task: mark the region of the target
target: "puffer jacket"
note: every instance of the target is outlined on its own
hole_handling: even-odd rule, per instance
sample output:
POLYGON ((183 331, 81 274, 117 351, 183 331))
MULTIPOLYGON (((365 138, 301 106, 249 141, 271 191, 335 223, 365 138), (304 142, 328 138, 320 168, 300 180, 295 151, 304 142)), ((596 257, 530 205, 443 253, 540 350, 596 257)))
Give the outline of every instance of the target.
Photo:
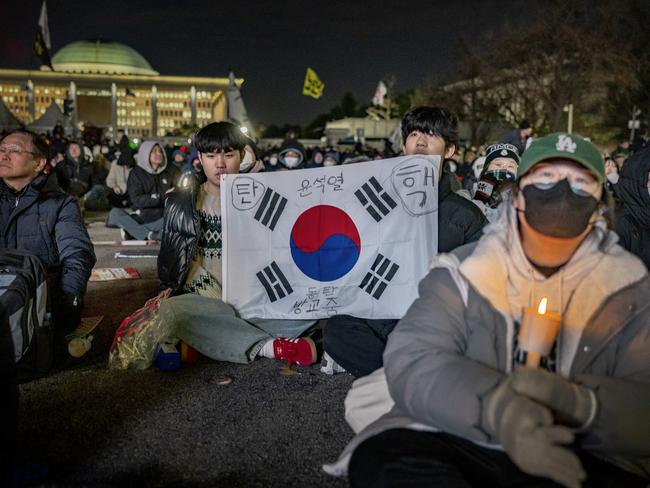
POLYGON ((157 264, 161 289, 172 288, 174 295, 181 294, 197 247, 200 229, 199 215, 196 211, 196 202, 201 181, 191 171, 183 174, 176 190, 170 194, 166 200, 164 212, 163 234, 157 264))
POLYGON ((65 192, 76 197, 81 197, 89 191, 94 184, 100 183, 99 179, 96 175, 96 169, 93 162, 85 157, 82 150, 82 154, 77 161, 73 160, 68 151, 66 151, 66 158, 57 164, 55 170, 59 184, 65 192))
POLYGON ((22 250, 36 255, 44 265, 49 277, 57 276, 62 292, 82 297, 85 293, 87 283, 96 260, 93 247, 81 216, 79 207, 74 198, 64 193, 56 185, 55 180, 42 173, 21 192, 16 193, 0 179, 0 245, 5 248, 22 250))
POLYGON ((634 154, 623 166, 618 184, 616 186, 616 194, 621 202, 617 211, 615 229, 620 237, 620 242, 623 247, 641 258, 648 269, 650 269, 650 195, 648 187, 648 174, 650 170, 650 148, 646 148, 634 154))
POLYGON ((132 207, 143 222, 151 222, 157 220, 163 216, 163 209, 167 190, 175 186, 180 174, 179 170, 168 164, 164 150, 163 151, 163 162, 159 168, 154 171, 149 162, 151 152, 157 143, 153 141, 146 141, 140 146, 137 157, 137 166, 132 169, 127 179, 127 191, 132 207))
MULTIPOLYGON (((394 403, 393 409, 360 432, 345 449, 337 463, 326 467, 331 474, 345 474, 351 454, 362 441, 388 429, 409 428, 424 430, 441 430, 479 443, 490 444, 495 442, 482 426, 483 399, 495 389, 512 367, 512 340, 514 328, 508 291, 512 277, 508 270, 512 258, 508 247, 513 241, 508 237, 500 244, 495 244, 503 230, 493 224, 479 243, 461 247, 434 260, 431 271, 420 283, 418 297, 390 336, 384 356, 385 373, 389 391, 394 403)), ((564 312, 565 323, 573 323, 583 328, 572 359, 565 366, 566 378, 592 389, 597 399, 598 409, 594 422, 578 437, 577 446, 638 475, 650 478, 650 304, 650 277, 638 259, 616 244, 616 235, 609 231, 595 246, 599 252, 589 254, 580 272, 584 274, 564 312)), ((503 215, 513 218, 513 211, 503 215)))
POLYGON ((481 235, 483 227, 487 222, 486 218, 479 208, 470 201, 455 193, 452 188, 452 176, 445 170, 439 183, 438 243, 438 252, 449 252, 459 246, 478 240, 481 235))

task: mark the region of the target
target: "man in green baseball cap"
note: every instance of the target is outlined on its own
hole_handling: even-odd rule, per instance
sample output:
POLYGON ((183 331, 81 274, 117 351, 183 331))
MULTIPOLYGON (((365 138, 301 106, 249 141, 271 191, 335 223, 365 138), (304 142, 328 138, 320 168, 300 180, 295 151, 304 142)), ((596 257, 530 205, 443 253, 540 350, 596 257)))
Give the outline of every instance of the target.
POLYGON ((598 210, 605 180, 604 162, 595 145, 575 134, 554 133, 534 141, 522 156, 512 200, 503 202, 498 219, 486 227, 480 242, 463 246, 432 260, 430 272, 420 283, 418 297, 390 335, 383 357, 385 388, 377 388, 376 399, 367 390, 362 407, 346 410, 346 417, 358 419, 365 414, 378 419, 355 437, 335 464, 326 466, 332 473, 348 472, 351 486, 496 486, 529 486, 604 487, 608 486, 645 487, 650 477, 650 329, 650 276, 641 261, 617 244, 618 236, 608 229, 598 210), (377 405, 393 405, 379 418, 377 405), (381 398, 380 390, 390 393, 390 399, 381 398))
POLYGON ((523 247, 529 260, 535 265, 549 271, 566 263, 591 229, 597 218, 598 205, 603 196, 603 184, 606 180, 603 157, 592 143, 575 134, 554 133, 534 141, 524 154, 518 168, 515 206, 519 213, 519 227, 523 247))

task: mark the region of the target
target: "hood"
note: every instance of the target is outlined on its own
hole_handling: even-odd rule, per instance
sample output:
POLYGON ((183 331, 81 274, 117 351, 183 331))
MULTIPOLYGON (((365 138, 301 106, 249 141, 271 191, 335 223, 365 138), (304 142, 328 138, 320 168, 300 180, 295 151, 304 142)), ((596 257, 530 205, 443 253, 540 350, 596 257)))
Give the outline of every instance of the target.
POLYGON ((85 153, 84 148, 81 144, 74 142, 67 145, 65 152, 65 158, 69 160, 74 162, 78 162, 82 161, 85 157, 85 153), (70 148, 73 144, 78 146, 80 149, 80 155, 78 159, 74 159, 71 155, 70 152, 70 148))
POLYGON ((166 154, 163 148, 162 152, 163 156, 163 162, 159 168, 155 172, 149 163, 149 157, 155 145, 161 145, 156 141, 152 140, 148 140, 143 142, 138 150, 137 157, 137 165, 146 171, 151 174, 158 174, 165 170, 167 163, 167 158, 166 154))
POLYGON ((310 159, 308 163, 308 166, 315 167, 322 167, 323 163, 322 160, 320 163, 316 163, 315 159, 318 154, 322 156, 325 156, 324 155, 323 151, 319 150, 314 150, 310 159))
POLYGON ((299 169, 304 167, 306 156, 306 152, 304 147, 301 143, 296 140, 285 140, 282 145, 278 154, 278 162, 284 165, 284 158, 286 153, 290 151, 294 151, 299 153, 299 160, 298 165, 290 169, 299 169))
POLYGON ((628 210, 629 216, 643 228, 650 229, 650 196, 647 185, 648 177, 650 170, 650 147, 637 152, 625 162, 622 168, 616 190, 626 210, 628 210))
POLYGON ((338 165, 340 162, 340 153, 337 151, 329 151, 324 154, 324 159, 328 158, 332 158, 338 165))
MULTIPOLYGON (((554 274, 547 278, 534 268, 526 256, 520 240, 516 210, 508 199, 501 204, 499 219, 484 228, 484 234, 472 254, 461 263, 459 270, 462 276, 473 285, 475 290, 493 305, 506 319, 508 326, 508 344, 512 344, 513 322, 521 320, 523 308, 535 308, 542 296, 548 296, 550 309, 563 315, 562 341, 567 345, 562 349, 566 355, 560 361, 560 373, 566 376, 571 365, 571 353, 576 348, 583 329, 587 326, 587 322, 609 296, 621 289, 643 278, 646 272, 640 261, 617 245, 618 235, 607 229, 604 219, 600 218, 567 263, 554 274), (611 269, 621 270, 614 277, 611 269)), ((513 351, 511 347, 508 351, 507 366, 511 367, 513 351)))
POLYGON ((187 155, 182 150, 178 149, 177 149, 173 151, 172 156, 172 158, 174 161, 177 155, 181 155, 183 158, 183 162, 182 160, 180 164, 182 164, 186 161, 187 157, 187 155))

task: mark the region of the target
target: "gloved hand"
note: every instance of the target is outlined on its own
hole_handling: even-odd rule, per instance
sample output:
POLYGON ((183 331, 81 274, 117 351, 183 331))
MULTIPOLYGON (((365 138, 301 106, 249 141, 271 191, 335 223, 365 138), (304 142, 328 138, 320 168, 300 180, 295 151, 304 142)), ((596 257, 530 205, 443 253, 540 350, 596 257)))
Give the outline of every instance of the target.
POLYGON ((77 295, 71 293, 63 292, 57 299, 52 310, 53 320, 56 332, 63 335, 70 333, 80 324, 83 307, 83 298, 77 295))
POLYGON ((592 391, 585 387, 567 380, 559 375, 543 370, 524 367, 518 367, 512 375, 511 386, 516 392, 548 407, 555 413, 555 418, 558 423, 583 430, 589 427, 595 416, 598 401, 592 391))
POLYGON ((570 429, 553 424, 553 416, 549 409, 515 392, 510 386, 511 380, 507 379, 485 400, 484 416, 485 426, 490 431, 495 432, 501 444, 513 462, 523 471, 531 475, 549 478, 569 488, 579 488, 586 475, 579 459, 574 452, 560 445, 572 443, 575 436, 570 429))

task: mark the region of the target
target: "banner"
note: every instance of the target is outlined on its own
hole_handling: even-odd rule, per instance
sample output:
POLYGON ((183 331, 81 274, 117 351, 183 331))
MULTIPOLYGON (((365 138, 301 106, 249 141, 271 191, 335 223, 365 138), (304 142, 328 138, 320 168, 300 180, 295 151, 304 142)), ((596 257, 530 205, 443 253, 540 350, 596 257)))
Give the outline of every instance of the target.
POLYGON ((324 84, 319 78, 315 71, 311 68, 307 68, 303 89, 303 94, 311 97, 315 99, 319 99, 322 95, 324 88, 324 84))
POLYGON ((248 175, 222 175, 221 194, 223 239, 223 300, 233 305, 243 318, 315 319, 344 314, 367 318, 401 318, 417 295, 417 285, 427 272, 429 262, 437 250, 439 156, 414 155, 349 165, 248 175))

